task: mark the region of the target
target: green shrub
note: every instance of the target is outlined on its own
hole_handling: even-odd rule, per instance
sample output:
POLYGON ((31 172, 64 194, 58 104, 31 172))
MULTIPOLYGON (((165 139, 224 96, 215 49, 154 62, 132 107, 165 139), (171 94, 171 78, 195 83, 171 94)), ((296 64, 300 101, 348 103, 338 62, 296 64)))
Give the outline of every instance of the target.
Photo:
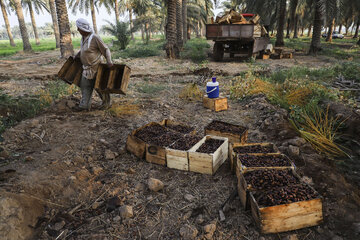
POLYGON ((148 44, 144 43, 141 41, 131 42, 129 47, 127 49, 123 50, 112 49, 113 51, 113 57, 116 58, 120 58, 118 57, 125 58, 139 58, 146 57, 157 56, 161 55, 164 44, 164 39, 159 39, 161 40, 155 40, 149 41, 149 43, 148 44))
POLYGON ((198 63, 203 61, 207 59, 207 53, 206 49, 210 49, 210 46, 205 39, 197 38, 196 39, 192 39, 186 42, 185 46, 184 44, 183 52, 181 52, 181 58, 188 59, 190 59, 194 62, 198 63))

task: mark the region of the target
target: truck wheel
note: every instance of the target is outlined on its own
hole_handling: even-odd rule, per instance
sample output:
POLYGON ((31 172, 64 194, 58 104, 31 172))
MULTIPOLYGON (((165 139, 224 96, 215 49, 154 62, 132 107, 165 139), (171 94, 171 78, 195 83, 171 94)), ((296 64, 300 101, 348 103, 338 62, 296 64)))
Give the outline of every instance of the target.
POLYGON ((222 43, 217 43, 216 41, 213 48, 213 52, 214 60, 217 61, 222 61, 224 54, 224 47, 222 43))

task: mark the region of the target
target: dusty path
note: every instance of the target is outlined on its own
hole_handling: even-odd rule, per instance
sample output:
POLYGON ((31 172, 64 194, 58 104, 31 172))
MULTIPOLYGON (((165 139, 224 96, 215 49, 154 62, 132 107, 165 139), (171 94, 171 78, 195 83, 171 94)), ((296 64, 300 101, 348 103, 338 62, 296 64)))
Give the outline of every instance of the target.
MULTIPOLYGON (((180 239, 180 229, 186 225, 193 225, 198 231, 198 239, 205 239, 204 226, 213 222, 217 225, 212 239, 278 239, 294 237, 301 239, 356 239, 359 235, 359 193, 357 189, 345 181, 342 175, 325 159, 318 155, 306 144, 300 146, 300 156, 295 159, 298 171, 324 197, 324 223, 319 226, 291 232, 271 235, 260 235, 249 213, 242 209, 238 198, 232 199, 225 207, 225 221, 220 221, 218 210, 236 188, 236 176, 230 173, 227 161, 214 176, 179 171, 148 163, 135 157, 124 150, 127 135, 133 130, 151 121, 159 121, 168 117, 195 127, 203 135, 203 129, 212 119, 219 119, 249 127, 249 142, 273 142, 287 150, 288 141, 296 136, 288 125, 285 112, 270 105, 263 97, 257 97, 246 102, 230 102, 230 110, 223 112, 215 113, 203 108, 201 102, 189 102, 179 98, 177 93, 188 83, 199 77, 193 75, 178 76, 171 74, 177 70, 165 68, 159 63, 165 59, 157 58, 130 60, 134 75, 149 73, 147 77, 132 77, 126 97, 114 96, 114 103, 136 111, 120 111, 116 118, 107 111, 96 111, 81 113, 72 112, 69 107, 79 100, 78 94, 61 100, 34 119, 29 119, 6 131, 4 135, 5 141, 0 144, 11 155, 0 160, 0 239, 8 239, 47 239, 54 239, 60 235, 59 239, 139 239, 180 239), (120 219, 118 209, 111 212, 106 211, 106 200, 119 195, 121 205, 129 205, 133 207, 134 217, 129 219, 120 219), (149 177, 156 177, 165 183, 165 189, 157 193, 151 192, 147 187, 146 183, 149 177), (161 86, 144 92, 144 86, 161 86), (154 61, 160 64, 150 71, 149 67, 154 61), (185 194, 190 194, 193 198, 184 199, 185 194)), ((225 63, 226 66, 236 65, 239 69, 232 69, 234 74, 247 64, 225 63)), ((178 61, 170 61, 167 65, 175 67, 178 61)), ((96 97, 95 104, 100 103, 96 97)), ((185 69, 177 69, 181 73, 185 69)))

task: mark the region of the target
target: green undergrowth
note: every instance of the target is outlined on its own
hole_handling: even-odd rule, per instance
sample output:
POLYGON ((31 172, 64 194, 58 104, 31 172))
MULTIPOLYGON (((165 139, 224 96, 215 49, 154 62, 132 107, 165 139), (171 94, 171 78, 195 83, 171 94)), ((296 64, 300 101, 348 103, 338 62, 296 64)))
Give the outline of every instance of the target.
POLYGON ((207 43, 206 39, 200 38, 193 38, 195 39, 188 40, 183 47, 183 51, 181 53, 181 58, 185 59, 189 59, 196 63, 199 63, 205 61, 208 57, 207 51, 210 47, 211 46, 207 43))
MULTIPOLYGON (((8 40, 0 40, 0 57, 10 56, 23 51, 23 44, 21 39, 15 39, 16 46, 15 47, 11 46, 8 40)), ((34 52, 38 52, 51 50, 55 50, 56 48, 56 44, 55 39, 51 38, 47 38, 45 39, 40 39, 40 44, 38 45, 35 44, 35 40, 33 39, 30 40, 30 43, 34 52)), ((72 42, 75 49, 80 48, 80 38, 78 37, 76 38, 72 38, 72 42)), ((112 37, 104 37, 102 38, 106 44, 110 43, 112 39, 112 37)))
POLYGON ((140 40, 134 39, 136 40, 131 41, 127 48, 125 50, 121 50, 116 46, 115 46, 111 48, 113 57, 114 59, 119 58, 141 58, 145 57, 158 56, 162 54, 164 45, 165 44, 165 40, 161 39, 157 39, 151 40, 147 44, 140 40))
POLYGON ((24 119, 31 118, 39 114, 43 110, 47 107, 51 105, 55 100, 65 96, 71 94, 76 91, 75 87, 59 81, 48 82, 45 89, 40 90, 32 95, 19 97, 14 97, 9 95, 5 93, 0 89, 0 134, 7 128, 15 125, 24 119))

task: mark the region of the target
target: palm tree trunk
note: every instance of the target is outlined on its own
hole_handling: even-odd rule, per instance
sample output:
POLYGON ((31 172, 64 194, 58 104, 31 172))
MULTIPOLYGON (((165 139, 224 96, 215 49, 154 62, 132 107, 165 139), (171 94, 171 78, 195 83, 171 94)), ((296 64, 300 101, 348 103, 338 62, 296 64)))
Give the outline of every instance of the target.
POLYGON ((128 8, 129 16, 130 27, 131 35, 131 39, 134 40, 134 34, 132 30, 133 28, 133 24, 132 13, 132 9, 130 8, 128 8))
POLYGON ((304 35, 304 26, 302 26, 301 29, 301 37, 305 36, 304 35))
POLYGON ((183 31, 182 13, 182 0, 176 0, 176 22, 177 40, 177 45, 180 49, 182 47, 183 41, 183 34, 182 29, 183 31))
POLYGON ((145 38, 143 26, 140 27, 140 29, 143 43, 145 40, 145 38))
POLYGON ((281 0, 280 5, 279 15, 278 24, 276 39, 275 47, 276 46, 284 46, 284 25, 285 21, 286 5, 286 0, 281 0))
POLYGON ((298 20, 299 16, 297 13, 295 17, 294 29, 294 33, 293 38, 298 38, 298 20))
POLYGON ((115 8, 115 12, 116 22, 119 22, 119 14, 120 16, 119 11, 118 0, 115 0, 114 4, 115 8))
POLYGON ((287 31, 286 38, 290 38, 290 34, 291 26, 290 28, 291 21, 290 23, 290 18, 288 18, 287 23, 287 31))
POLYGON ((310 25, 308 29, 308 32, 307 37, 310 37, 312 26, 310 25))
POLYGON ((0 5, 2 12, 6 28, 10 43, 11 46, 16 46, 16 44, 15 43, 12 35, 10 26, 8 16, 6 10, 5 5, 3 1, 4 0, 0 0, 0 5))
POLYGON ((335 18, 334 17, 330 23, 329 28, 326 39, 326 42, 332 42, 332 35, 334 27, 335 22, 335 18))
POLYGON ((36 43, 37 46, 38 44, 39 46, 40 42, 37 29, 34 13, 32 5, 31 1, 30 3, 29 1, 28 5, 31 18, 31 20, 32 24, 35 37, 36 43))
POLYGON ((31 45, 29 41, 29 37, 26 26, 24 18, 22 5, 20 0, 14 0, 15 10, 18 18, 20 31, 22 37, 23 45, 23 50, 26 51, 31 51, 32 49, 31 45))
POLYGON ((65 0, 55 0, 56 6, 57 16, 60 33, 60 48, 61 56, 62 58, 66 58, 74 54, 73 46, 72 43, 71 34, 68 16, 66 4, 65 0))
POLYGON ((356 26, 355 33, 353 37, 353 38, 357 38, 358 36, 359 29, 360 23, 360 18, 359 16, 356 26))
POLYGON ((92 19, 94 32, 97 34, 98 34, 96 21, 95 8, 94 4, 94 0, 90 0, 90 6, 92 19))
POLYGON ((338 30, 339 34, 341 34, 342 26, 342 24, 340 24, 338 30))
POLYGON ((183 28, 183 43, 185 44, 187 40, 187 0, 182 0, 182 12, 183 28))
POLYGON ((52 19, 53 24, 54 32, 56 43, 56 48, 59 48, 60 46, 60 38, 59 29, 57 21, 55 6, 55 0, 49 0, 50 11, 52 19))
POLYGON ((176 23, 176 1, 178 0, 168 0, 168 6, 167 13, 168 15, 166 31, 167 29, 167 39, 166 50, 168 58, 173 59, 178 57, 179 53, 178 49, 176 45, 177 36, 176 23))
POLYGON ((147 21, 145 24, 145 29, 146 39, 146 43, 149 43, 150 38, 149 31, 149 24, 147 21))
POLYGON ((321 38, 322 18, 322 0, 315 0, 315 12, 313 28, 313 34, 311 43, 309 51, 309 55, 310 54, 316 55, 319 50, 321 50, 321 43, 320 38, 321 38))
MULTIPOLYGON (((297 22, 296 24, 296 19, 298 16, 298 14, 296 14, 297 4, 298 6, 298 0, 291 0, 290 3, 290 12, 291 10, 290 14, 291 20, 290 28, 292 32, 293 30, 295 36, 295 34, 295 29, 297 22)), ((294 38, 296 38, 294 35, 293 39, 294 38)))

